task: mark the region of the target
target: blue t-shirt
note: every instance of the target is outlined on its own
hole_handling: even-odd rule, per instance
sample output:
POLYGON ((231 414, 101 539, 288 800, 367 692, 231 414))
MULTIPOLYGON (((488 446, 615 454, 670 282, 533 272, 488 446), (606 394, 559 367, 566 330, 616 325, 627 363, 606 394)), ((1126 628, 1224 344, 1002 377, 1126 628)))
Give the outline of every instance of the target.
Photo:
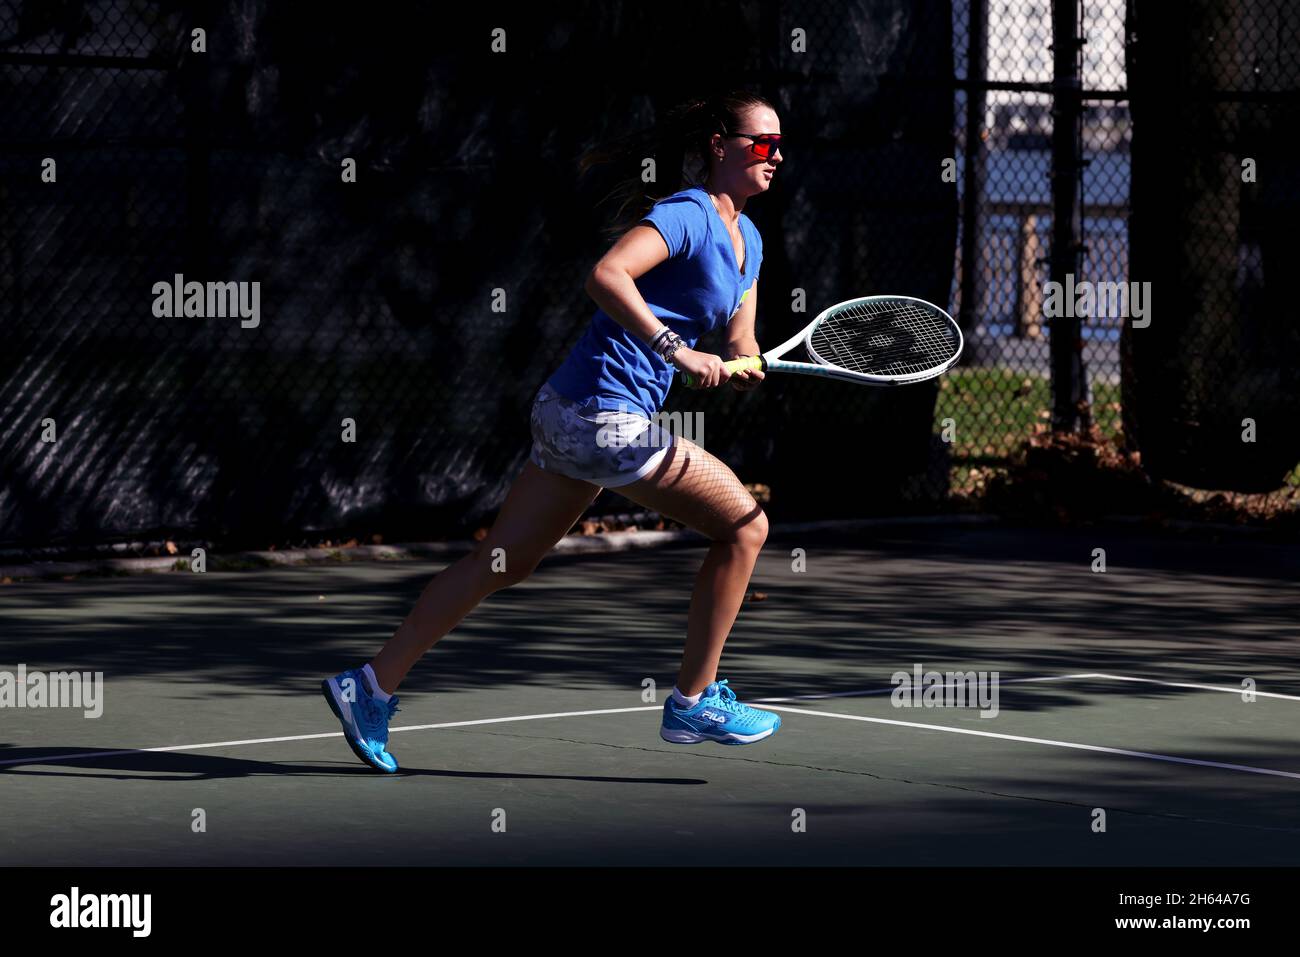
MULTIPOLYGON (((743 272, 738 267, 730 234, 705 190, 692 186, 656 203, 641 221, 653 225, 664 238, 670 257, 636 280, 636 287, 653 313, 692 348, 702 335, 728 323, 756 281, 762 261, 762 242, 756 227, 742 212, 738 222, 745 245, 743 272)), ((578 402, 594 401, 597 409, 638 411, 650 419, 660 410, 668 393, 675 369, 602 310, 598 308, 587 330, 548 383, 561 395, 578 402)))

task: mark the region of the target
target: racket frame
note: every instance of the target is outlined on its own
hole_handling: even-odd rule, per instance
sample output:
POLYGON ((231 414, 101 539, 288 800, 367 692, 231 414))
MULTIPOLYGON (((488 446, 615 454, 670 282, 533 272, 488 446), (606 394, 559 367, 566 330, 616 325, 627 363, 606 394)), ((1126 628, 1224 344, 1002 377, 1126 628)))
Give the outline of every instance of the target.
POLYGON ((759 356, 762 371, 775 371, 811 375, 883 387, 902 385, 929 380, 942 374, 954 365, 961 355, 964 345, 964 338, 958 325, 946 311, 928 301, 916 297, 892 295, 878 295, 850 299, 828 307, 820 313, 805 327, 785 342, 759 356), (811 345, 811 337, 819 326, 834 312, 843 308, 881 300, 905 300, 920 303, 927 308, 935 310, 947 320, 957 338, 957 346, 952 356, 939 366, 913 373, 888 376, 855 372, 829 363, 821 358, 811 345), (785 360, 780 358, 800 343, 815 361, 811 363, 785 360))

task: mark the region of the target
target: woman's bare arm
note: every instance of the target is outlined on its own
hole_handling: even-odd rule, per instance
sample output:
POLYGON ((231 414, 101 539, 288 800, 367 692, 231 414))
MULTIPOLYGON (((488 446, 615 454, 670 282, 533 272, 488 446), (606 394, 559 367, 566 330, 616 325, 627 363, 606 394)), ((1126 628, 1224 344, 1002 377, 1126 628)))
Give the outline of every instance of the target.
MULTIPOLYGON (((726 359, 758 355, 761 351, 755 335, 757 292, 757 280, 751 286, 740 306, 732 317, 728 324, 726 346, 724 353, 726 359)), ((731 381, 734 388, 740 391, 747 391, 754 388, 766 375, 760 370, 746 370, 733 375, 731 381)))
MULTIPOLYGON (((669 250, 661 234, 653 226, 637 225, 628 231, 596 264, 588 275, 584 288, 598 306, 617 322, 647 344, 664 325, 651 311, 636 287, 635 280, 669 258, 669 250)), ((688 374, 704 388, 715 387, 730 378, 720 356, 692 350, 683 346, 673 355, 672 364, 688 374)))
POLYGON ((618 241, 594 266, 588 276, 584 288, 598 306, 617 322, 646 343, 664 325, 651 311, 636 287, 635 280, 669 258, 669 251, 660 233, 651 226, 637 225, 624 234, 618 241))
POLYGON ((756 355, 760 352, 755 333, 757 292, 757 281, 755 281, 745 296, 743 301, 729 322, 727 328, 727 346, 728 358, 734 358, 743 355, 756 355))

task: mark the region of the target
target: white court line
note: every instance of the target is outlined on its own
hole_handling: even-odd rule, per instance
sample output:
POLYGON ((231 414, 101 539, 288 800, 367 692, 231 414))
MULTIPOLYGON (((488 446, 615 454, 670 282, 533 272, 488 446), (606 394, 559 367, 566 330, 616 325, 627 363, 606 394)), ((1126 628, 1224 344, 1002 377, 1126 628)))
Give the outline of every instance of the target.
MULTIPOLYGON (((888 688, 832 693, 751 699, 756 703, 762 704, 800 700, 816 700, 858 696, 891 695, 898 689, 892 686, 888 688)), ((1058 681, 1092 677, 1099 677, 1095 674, 1075 674, 1065 675, 1027 678, 999 679, 999 684, 1058 681)), ((952 687, 957 683, 946 683, 932 687, 952 687)))
MULTIPOLYGON (((165 753, 330 738, 344 736, 342 731, 338 732, 256 739, 248 739, 140 749, 126 749, 110 751, 84 752, 65 755, 52 755, 47 759, 35 758, 0 760, 0 767, 22 764, 38 763, 42 764, 96 757, 108 757, 141 753, 165 753)), ((451 728, 497 723, 657 710, 662 710, 662 704, 639 707, 536 714, 389 728, 390 733, 451 728)), ((892 693, 893 688, 762 699, 754 699, 759 703, 777 702, 892 693)), ((1008 679, 1008 681, 1048 681, 1091 676, 1067 675, 1036 678, 1008 679)))
MULTIPOLYGON (((1121 681, 1148 683, 1171 687, 1224 692, 1239 696, 1246 692, 1242 687, 1224 687, 1182 682, 1171 682, 1154 679, 1116 675, 1101 673, 1068 676, 1079 678, 1098 678, 1121 681)), ((1286 700, 1300 701, 1300 696, 1258 691, 1249 692, 1256 697, 1263 697, 1286 700)))
MULTIPOLYGON (((88 752, 64 755, 52 755, 47 758, 35 757, 0 761, 0 767, 21 764, 46 764, 85 758, 106 757, 130 754, 174 752, 342 737, 343 731, 335 732, 256 739, 249 739, 140 749, 88 752)), ((389 728, 390 733, 460 727, 497 723, 604 714, 612 714, 663 709, 661 704, 641 707, 538 714, 389 728)))
POLYGON ((1300 773, 1217 762, 1071 742, 1014 735, 906 721, 822 712, 781 706, 777 710, 809 715, 940 731, 950 733, 964 734, 1004 740, 1135 757, 1166 762, 1215 768, 1296 779, 1300 779, 1300 773))
MULTIPOLYGON (((1237 765, 1076 743, 896 720, 820 712, 783 706, 776 709, 796 713, 972 735, 1143 758, 1153 760, 1300 779, 1300 773, 1237 765)), ((335 732, 171 746, 142 749, 126 749, 0 760, 0 767, 16 765, 49 764, 87 758, 102 758, 132 754, 177 752, 342 737, 342 731, 335 732)), ((662 704, 637 707, 546 713, 390 728, 390 733, 464 727, 497 723, 662 710, 662 704)), ((1058 681, 1075 679, 1096 678, 1151 683, 1170 686, 1241 694, 1241 689, 1184 683, 1179 683, 1098 673, 1081 673, 1068 675, 1007 679, 1005 683, 1058 681)), ((751 700, 764 704, 795 700, 811 700, 892 693, 896 689, 892 688, 751 700)), ((1296 700, 1300 697, 1255 691, 1257 696, 1296 700)))

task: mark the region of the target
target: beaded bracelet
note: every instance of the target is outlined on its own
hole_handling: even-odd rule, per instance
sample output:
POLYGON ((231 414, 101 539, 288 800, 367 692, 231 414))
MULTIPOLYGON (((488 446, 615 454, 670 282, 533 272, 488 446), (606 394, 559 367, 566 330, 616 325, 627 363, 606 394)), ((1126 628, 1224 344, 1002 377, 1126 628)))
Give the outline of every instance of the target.
POLYGON ((670 363, 676 351, 684 345, 684 340, 665 325, 654 337, 650 343, 651 348, 666 361, 670 363))

